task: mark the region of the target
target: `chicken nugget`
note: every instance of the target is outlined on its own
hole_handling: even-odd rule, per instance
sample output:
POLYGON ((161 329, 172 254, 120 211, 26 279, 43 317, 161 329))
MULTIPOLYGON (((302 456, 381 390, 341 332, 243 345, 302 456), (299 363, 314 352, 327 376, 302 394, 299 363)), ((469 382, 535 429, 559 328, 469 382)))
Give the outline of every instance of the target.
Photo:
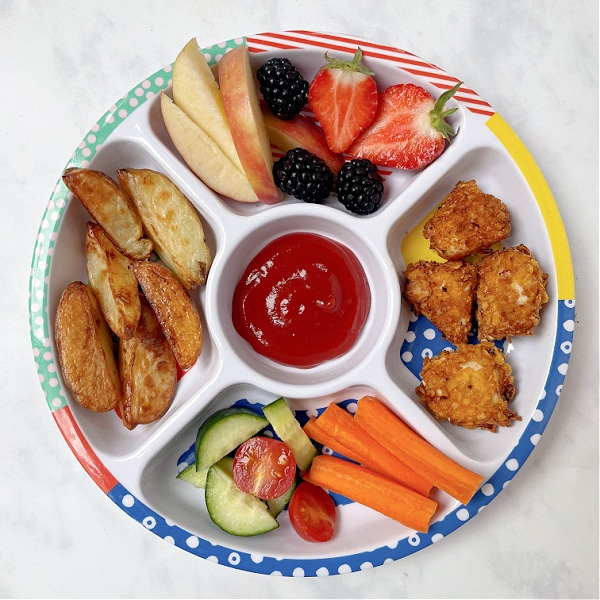
POLYGON ((447 340, 454 344, 466 342, 472 325, 477 278, 476 269, 473 265, 456 261, 449 261, 445 263, 423 260, 409 264, 404 272, 406 279, 404 297, 412 305, 414 313, 424 315, 436 326, 447 340))
POLYGON ((543 271, 535 258, 526 246, 521 245, 495 251, 481 259, 476 266, 478 275, 476 319, 478 323, 478 340, 494 341, 513 336, 532 335, 535 327, 539 324, 541 308, 549 299, 546 290, 548 276, 543 271))
POLYGON ((492 343, 483 342, 479 344, 459 344, 455 351, 445 350, 433 358, 425 357, 421 374, 421 384, 415 389, 420 398, 437 420, 446 420, 455 425, 470 429, 478 428, 495 432, 501 426, 510 426, 513 421, 520 421, 522 417, 508 408, 508 403, 514 398, 515 390, 511 367, 505 360, 503 353, 492 343))
POLYGON ((429 240, 431 249, 435 250, 441 257, 450 260, 460 260, 470 255, 487 252, 497 243, 505 239, 511 232, 511 220, 509 212, 505 204, 493 195, 482 192, 474 180, 459 181, 437 210, 425 224, 423 232, 424 237, 429 240))

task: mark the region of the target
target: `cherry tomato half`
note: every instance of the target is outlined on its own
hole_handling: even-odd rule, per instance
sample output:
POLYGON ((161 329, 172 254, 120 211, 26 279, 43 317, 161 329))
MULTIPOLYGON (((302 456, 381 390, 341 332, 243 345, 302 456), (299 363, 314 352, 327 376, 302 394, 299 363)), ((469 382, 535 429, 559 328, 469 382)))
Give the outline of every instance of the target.
POLYGON ((291 450, 287 444, 276 439, 263 436, 255 436, 240 445, 234 457, 233 468, 233 478, 238 488, 243 491, 265 500, 273 499, 282 495, 291 485, 296 474, 296 463, 291 450))
POLYGON ((330 540, 334 534, 336 518, 336 509, 334 501, 328 493, 323 489, 304 480, 297 487, 293 494, 288 507, 288 511, 291 524, 300 537, 311 542, 324 542, 330 540))

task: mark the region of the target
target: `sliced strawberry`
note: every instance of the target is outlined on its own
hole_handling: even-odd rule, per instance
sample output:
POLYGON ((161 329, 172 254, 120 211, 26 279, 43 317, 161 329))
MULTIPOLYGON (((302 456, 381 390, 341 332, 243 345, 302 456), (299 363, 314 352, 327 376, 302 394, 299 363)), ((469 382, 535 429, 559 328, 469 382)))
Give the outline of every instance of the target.
POLYGON ((377 85, 373 77, 374 73, 361 64, 362 50, 358 48, 352 61, 330 58, 325 54, 327 62, 319 71, 312 80, 309 88, 308 97, 309 106, 319 121, 331 150, 336 153, 343 153, 363 130, 371 124, 377 111, 378 99, 377 85))
POLYGON ((445 104, 456 92, 462 83, 458 84, 440 95, 437 101, 422 87, 412 84, 401 84, 389 86, 381 95, 378 112, 373 122, 355 141, 346 152, 355 158, 367 158, 378 165, 411 170, 423 168, 440 156, 446 144, 455 133, 445 118, 456 111, 457 107, 445 110, 445 104))

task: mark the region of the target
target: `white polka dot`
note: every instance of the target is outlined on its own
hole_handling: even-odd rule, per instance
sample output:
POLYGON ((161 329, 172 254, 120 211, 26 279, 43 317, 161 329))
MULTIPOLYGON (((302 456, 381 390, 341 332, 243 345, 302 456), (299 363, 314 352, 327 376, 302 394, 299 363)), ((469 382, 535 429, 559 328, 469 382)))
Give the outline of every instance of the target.
POLYGON ((173 545, 175 545, 175 541, 173 537, 171 536, 165 536, 163 539, 167 542, 173 545))
POLYGON ((371 569, 373 568, 373 564, 370 562, 363 562, 365 563, 361 563, 360 568, 362 570, 366 570, 371 569))
POLYGON ((305 574, 303 569, 298 567, 293 570, 292 575, 295 577, 304 577, 305 574))
POLYGON ((560 374, 564 376, 567 374, 568 368, 568 363, 563 363, 559 365, 557 369, 560 374))
POLYGON ((561 384, 559 385, 558 385, 555 391, 556 396, 560 396, 562 392, 563 385, 561 384))
POLYGON ((233 565, 239 565, 241 561, 241 559, 240 554, 236 552, 233 552, 229 554, 228 558, 228 562, 233 565))
POLYGON ((414 547, 415 547, 419 545, 421 540, 420 539, 419 535, 415 533, 407 538, 408 544, 414 547))
POLYGON ((493 495, 495 490, 494 491, 494 486, 488 482, 489 483, 485 483, 481 488, 481 492, 486 496, 489 497, 493 495))
POLYGON ((542 422, 544 418, 544 414, 541 410, 537 409, 536 409, 533 414, 531 419, 537 422, 542 422))
POLYGON ((188 547, 193 549, 198 548, 200 544, 199 539, 197 536, 189 536, 185 541, 185 542, 188 547))
POLYGON ((145 528, 152 530, 156 525, 156 520, 153 516, 148 516, 143 519, 142 523, 145 528))
POLYGON ((413 357, 413 356, 412 352, 407 352, 409 351, 402 353, 401 357, 402 361, 406 363, 410 363, 412 361, 413 357))
POLYGON ((468 521, 468 520, 470 516, 469 512, 466 508, 462 508, 457 511, 456 515, 459 520, 464 522, 468 521))
POLYGON ((574 320, 568 320, 563 323, 563 327, 566 331, 573 332, 575 328, 575 324, 574 320))
POLYGON ((263 562, 264 558, 264 556, 262 555, 251 554, 250 557, 253 563, 254 562, 255 564, 259 564, 263 562))
POLYGON ((536 446, 538 442, 541 438, 541 434, 537 433, 535 434, 534 434, 530 437, 530 441, 534 447, 535 446, 536 446))
POLYGON ((423 358, 427 357, 431 358, 433 355, 433 351, 429 348, 425 348, 421 353, 421 357, 423 358))
POLYGON ((560 346, 561 351, 566 354, 570 354, 572 350, 572 342, 570 341, 564 341, 560 346))
POLYGON ((430 328, 427 328, 423 333, 423 337, 428 340, 432 340, 435 339, 436 333, 434 329, 430 328))
POLYGON ((515 459, 510 459, 506 462, 505 466, 506 466, 508 470, 515 472, 519 469, 519 462, 515 459))
POLYGON ((415 332, 413 331, 407 331, 406 335, 405 336, 405 340, 410 343, 414 342, 416 337, 415 332))
POLYGON ((123 496, 122 501, 123 506, 130 508, 134 505, 135 501, 134 497, 131 494, 127 494, 123 496))
POLYGON ((338 573, 340 574, 344 574, 352 572, 352 571, 351 567, 347 564, 343 564, 338 567, 338 573))
POLYGON ((329 575, 329 570, 325 567, 321 567, 316 570, 316 575, 319 577, 324 577, 329 575))
POLYGON ((431 538, 432 543, 436 543, 441 540, 444 539, 444 535, 440 533, 435 533, 437 534, 433 534, 431 538))

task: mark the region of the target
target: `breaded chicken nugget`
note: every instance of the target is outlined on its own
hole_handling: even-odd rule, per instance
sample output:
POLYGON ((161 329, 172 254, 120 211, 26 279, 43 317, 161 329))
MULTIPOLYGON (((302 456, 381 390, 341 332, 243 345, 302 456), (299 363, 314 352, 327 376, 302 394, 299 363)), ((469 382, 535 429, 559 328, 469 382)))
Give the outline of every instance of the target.
POLYGON ((467 342, 467 333, 471 332, 477 280, 476 269, 473 265, 456 261, 449 261, 445 263, 423 260, 409 264, 404 272, 406 279, 404 297, 412 305, 414 313, 424 315, 436 326, 447 340, 455 344, 467 342))
POLYGON ((495 432, 499 426, 510 426, 514 420, 522 420, 519 415, 508 408, 508 403, 514 398, 515 392, 511 367, 505 361, 503 353, 491 343, 483 342, 479 344, 459 344, 455 351, 446 350, 431 359, 425 358, 421 374, 421 384, 415 389, 420 399, 438 420, 448 420, 451 424, 470 429, 478 428, 495 432))
POLYGON ((505 337, 524 335, 532 335, 534 327, 539 324, 542 305, 548 301, 546 287, 548 276, 543 271, 535 258, 525 245, 502 249, 484 257, 477 264, 478 277, 476 319, 478 323, 478 339, 483 340, 499 340, 505 337))
POLYGON ((430 242, 430 248, 435 250, 441 257, 450 260, 459 260, 471 255, 489 251, 493 245, 505 239, 511 233, 511 220, 508 209, 502 201, 492 195, 481 191, 474 180, 459 181, 434 214, 425 224, 423 234, 430 242))

